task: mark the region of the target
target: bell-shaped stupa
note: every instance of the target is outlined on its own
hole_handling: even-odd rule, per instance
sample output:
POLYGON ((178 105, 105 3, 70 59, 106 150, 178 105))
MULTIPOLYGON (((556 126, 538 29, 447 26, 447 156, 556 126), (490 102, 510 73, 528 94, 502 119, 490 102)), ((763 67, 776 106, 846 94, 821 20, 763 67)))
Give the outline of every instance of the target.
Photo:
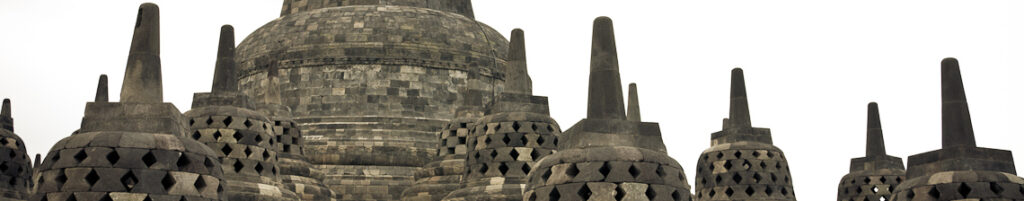
POLYGON ((4 99, 0 111, 0 200, 27 200, 29 191, 31 187, 31 179, 33 172, 33 163, 26 151, 25 145, 21 138, 14 132, 13 122, 10 99, 4 99))
POLYGON ((837 201, 856 201, 869 200, 873 201, 882 200, 892 200, 892 193, 899 184, 906 180, 906 173, 904 164, 902 158, 887 155, 880 121, 878 104, 873 102, 868 105, 866 153, 866 157, 856 158, 852 159, 850 163, 850 172, 841 179, 839 186, 837 197, 837 201))

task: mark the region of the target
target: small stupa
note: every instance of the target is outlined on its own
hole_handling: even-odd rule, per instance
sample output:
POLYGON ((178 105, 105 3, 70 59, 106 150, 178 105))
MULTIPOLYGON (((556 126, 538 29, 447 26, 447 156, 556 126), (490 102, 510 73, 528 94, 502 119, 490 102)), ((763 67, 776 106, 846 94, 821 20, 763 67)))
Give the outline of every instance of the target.
POLYGON ((881 125, 879 111, 877 103, 872 102, 868 104, 867 137, 866 156, 852 159, 850 163, 850 173, 844 176, 840 182, 837 197, 837 201, 858 201, 869 200, 873 201, 884 200, 891 200, 893 190, 901 183, 906 180, 906 173, 904 164, 902 158, 887 155, 881 125))
POLYGON ((33 170, 32 161, 26 151, 25 145, 21 138, 14 132, 13 122, 10 99, 4 99, 0 111, 0 200, 26 200, 31 186, 31 179, 33 170))

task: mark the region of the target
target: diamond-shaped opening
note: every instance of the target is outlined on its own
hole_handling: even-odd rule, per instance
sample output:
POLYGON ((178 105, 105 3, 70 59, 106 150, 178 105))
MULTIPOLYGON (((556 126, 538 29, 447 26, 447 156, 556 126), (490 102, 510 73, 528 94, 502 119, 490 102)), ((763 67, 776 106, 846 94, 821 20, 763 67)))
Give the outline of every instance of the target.
POLYGON ((610 167, 609 163, 605 162, 604 162, 600 168, 598 169, 600 174, 601 173, 604 176, 608 176, 608 175, 610 172, 610 167))
POLYGON ((780 193, 785 196, 789 194, 789 192, 787 188, 786 187, 782 187, 780 190, 780 193))
POLYGON ((736 173, 738 174, 734 174, 732 178, 733 181, 738 184, 739 183, 741 182, 743 178, 741 178, 743 177, 739 175, 741 174, 736 173))
POLYGON ((903 183, 901 182, 903 181, 902 177, 897 177, 896 180, 897 184, 903 183))
POLYGON ((254 152, 248 147, 247 146, 244 150, 244 154, 248 157, 251 157, 251 154, 254 152))
POLYGON ((505 175, 509 169, 509 167, 504 163, 500 163, 498 169, 502 175, 505 175))
POLYGON ((191 164, 191 160, 188 158, 186 154, 181 154, 178 159, 177 163, 176 164, 179 169, 182 169, 186 167, 191 164))
POLYGON ((722 179, 721 175, 716 175, 715 180, 716 183, 721 183, 722 179))
POLYGON ((9 167, 6 162, 0 162, 0 172, 6 172, 9 168, 9 167))
POLYGON ((579 169, 577 168, 575 164, 570 164, 568 168, 565 170, 565 174, 569 176, 570 178, 574 178, 576 176, 580 173, 579 169))
POLYGON ((514 124, 512 125, 515 132, 519 132, 520 126, 520 125, 517 121, 512 123, 514 124))
POLYGON ((195 140, 199 140, 201 138, 201 134, 198 130, 196 131, 192 134, 192 138, 195 140))
POLYGON ((879 192, 879 188, 877 186, 873 186, 871 190, 872 190, 872 192, 877 194, 879 192))
POLYGON ((732 170, 730 169, 734 166, 731 164, 731 160, 727 160, 723 165, 724 168, 726 168, 726 170, 732 170))
POLYGON ((727 188, 725 192, 728 197, 732 197, 735 192, 734 192, 732 188, 727 188))
POLYGON ((85 179, 90 186, 92 186, 97 183, 100 178, 100 177, 98 174, 95 170, 91 170, 86 176, 85 179))
POLYGON ((75 195, 74 194, 70 194, 66 200, 67 201, 77 201, 77 199, 75 195))
POLYGON ((214 132, 213 136, 215 140, 217 140, 221 139, 222 135, 223 136, 221 132, 218 130, 214 132))
POLYGON ((517 151, 514 149, 513 148, 510 152, 510 155, 513 160, 514 160, 518 159, 519 155, 518 151, 517 151))
POLYGON ((149 152, 143 156, 142 159, 144 163, 148 167, 150 167, 151 166, 157 162, 157 160, 155 156, 152 152, 149 152))
POLYGON ((621 188, 621 186, 617 186, 615 190, 616 191, 615 196, 616 200, 623 200, 623 197, 624 199, 626 193, 624 189, 621 188))
MULTIPOLYGON (((88 156, 84 149, 76 153, 73 157, 76 161, 77 162, 81 162, 87 158, 88 156)), ((13 153, 12 151, 11 153, 13 153)))
POLYGON ((215 166, 215 165, 211 159, 207 157, 204 161, 204 166, 208 168, 211 168, 215 166))
POLYGON ((671 197, 672 197, 674 201, 682 201, 682 199, 681 195, 678 191, 674 191, 671 193, 671 197))
POLYGON ((502 142, 506 144, 507 145, 509 144, 511 140, 509 136, 508 135, 504 135, 503 139, 502 137, 502 142))
POLYGON ((241 141, 242 138, 244 138, 244 134, 243 136, 240 132, 236 132, 231 136, 237 141, 241 141))
POLYGON ((665 172, 663 168, 663 166, 659 165, 660 166, 657 166, 655 174, 656 173, 659 177, 663 177, 665 176, 665 172))
POLYGON ((164 178, 161 181, 161 183, 165 190, 169 190, 174 186, 176 182, 174 178, 171 174, 166 174, 164 178))
POLYGON ((992 191, 993 192, 998 195, 1002 195, 1000 194, 1006 190, 997 183, 995 182, 990 182, 990 188, 992 191))
POLYGON ((492 159, 496 157, 497 156, 498 156, 497 150, 492 150, 491 152, 490 150, 490 155, 492 159))
POLYGON ((489 168, 487 164, 482 164, 481 168, 479 169, 479 173, 484 174, 489 170, 489 168))
POLYGON ((766 156, 770 158, 774 158, 774 156, 773 152, 769 151, 768 151, 766 156))
POLYGON ((552 125, 548 125, 547 128, 549 132, 554 132, 555 130, 552 125))
POLYGON ((628 171, 632 177, 636 178, 637 177, 640 175, 640 170, 633 165, 632 164, 628 170, 628 171))
POLYGON ((702 186, 703 184, 707 184, 707 179, 700 178, 696 178, 701 182, 702 186))
POLYGON ((241 163, 243 162, 237 161, 233 164, 234 170, 235 172, 239 172, 244 168, 244 164, 241 163))
POLYGON ((520 137, 520 141, 522 145, 527 145, 529 141, 525 134, 520 137))
POLYGON ((781 170, 782 169, 781 162, 777 163, 776 162, 775 167, 776 169, 780 169, 781 170))
POLYGON ((484 142, 485 145, 490 145, 490 144, 492 141, 490 137, 491 136, 486 136, 484 142))
POLYGON ((201 177, 198 177, 194 184, 193 184, 195 188, 199 191, 203 191, 203 189, 207 186, 207 182, 206 184, 204 177, 200 176, 201 177))
POLYGON ((965 183, 960 183, 960 184, 957 191, 962 197, 967 198, 970 193, 973 190, 965 183))
POLYGON ((259 143, 263 141, 263 140, 262 136, 258 135, 257 134, 254 138, 257 143, 259 143))
POLYGON ((592 192, 587 185, 583 185, 582 187, 577 193, 582 199, 583 200, 587 200, 591 197, 592 193, 592 192))
POLYGON ((556 147, 559 143, 559 141, 557 137, 553 140, 553 143, 556 147))
POLYGON ((748 186, 748 187, 745 191, 745 193, 749 196, 754 196, 752 195, 756 192, 754 188, 750 186, 748 186))
POLYGON ((232 117, 230 116, 226 117, 222 122, 223 122, 225 126, 230 126, 230 125, 233 121, 232 117))
POLYGON ((754 182, 756 183, 760 183, 761 179, 762 181, 762 177, 759 173, 755 172, 754 176, 753 174, 754 182))
POLYGON ((762 161, 760 164, 760 167, 763 169, 767 168, 767 164, 766 163, 762 161))
POLYGON ((246 127, 247 128, 251 127, 253 125, 251 121, 247 119, 244 122, 244 124, 246 127))
POLYGON ((521 170, 522 170, 524 174, 526 174, 530 173, 531 169, 530 165, 524 163, 521 168, 521 170))
POLYGON ((134 174, 130 171, 123 175, 120 179, 120 181, 123 186, 127 189, 126 192, 130 192, 135 186, 138 182, 139 181, 134 174))
POLYGON ((652 185, 648 185, 648 187, 645 192, 645 194, 649 201, 650 200, 655 200, 655 198, 657 195, 655 191, 652 187, 652 185))
POLYGON ((480 153, 479 152, 475 152, 474 155, 474 159, 479 159, 480 157, 480 153))
POLYGON ((222 152, 225 156, 230 155, 231 152, 233 152, 233 150, 230 146, 230 145, 225 144, 222 148, 221 150, 222 152))
POLYGON ((530 153, 531 158, 535 161, 539 160, 540 156, 541 155, 539 151, 536 150, 538 149, 533 149, 530 153))
POLYGON ((765 192, 767 196, 771 196, 774 192, 774 191, 771 186, 766 186, 765 192))
POLYGON ((710 171, 714 171, 716 168, 716 166, 712 163, 710 163, 708 168, 710 171))
POLYGON ((212 118, 207 118, 206 124, 209 125, 213 123, 214 121, 213 122, 212 118))
POLYGON ((494 128, 495 131, 498 132, 499 132, 501 128, 501 124, 497 124, 494 128))
POLYGON ((535 124, 537 123, 531 125, 531 129, 534 131, 537 131, 538 130, 538 126, 535 124))
POLYGON ((552 174, 550 169, 545 169, 545 171, 541 176, 541 177, 545 182, 550 178, 551 174, 552 174))
POLYGON ((885 183, 887 181, 886 177, 882 176, 884 177, 882 177, 878 180, 883 183, 885 183))
POLYGON ((261 173, 264 169, 263 165, 262 164, 262 163, 257 162, 254 168, 257 171, 255 172, 261 173))
POLYGON ((906 198, 909 200, 913 199, 916 196, 914 192, 913 193, 913 189, 908 189, 907 191, 906 198))
POLYGON ((774 173, 770 173, 770 175, 772 182, 776 182, 778 181, 777 177, 774 173))
POLYGON ((742 166, 745 170, 749 170, 750 169, 752 165, 748 160, 744 160, 743 164, 742 162, 742 166))
POLYGON ((543 144, 545 141, 544 137, 542 136, 544 135, 539 135, 537 139, 537 144, 539 145, 543 145, 543 144))
MULTIPOLYGON (((8 152, 8 157, 11 158, 15 158, 16 156, 16 152, 12 151, 8 152)), ((20 146, 19 144, 18 146, 20 146)))
POLYGON ((740 151, 736 151, 734 154, 735 157, 737 158, 741 158, 742 154, 742 152, 740 151))
POLYGON ((710 191, 709 191, 708 195, 711 197, 713 197, 718 193, 713 189, 710 191))
POLYGON ((864 181, 865 184, 870 184, 871 182, 871 181, 870 177, 865 177, 863 181, 864 181))
POLYGON ((559 200, 561 195, 559 193, 557 189, 553 189, 549 194, 549 200, 556 201, 558 201, 559 200))
POLYGON ((863 193, 863 188, 862 190, 859 186, 856 190, 857 193, 859 194, 863 193))
POLYGON ((720 159, 723 157, 724 157, 724 153, 720 152, 717 154, 717 158, 720 159))
POLYGON ((270 156, 269 151, 264 150, 262 153, 263 160, 269 160, 270 158, 270 156))
POLYGON ((761 155, 760 151, 755 151, 753 152, 752 153, 752 154, 755 158, 760 156, 761 155))

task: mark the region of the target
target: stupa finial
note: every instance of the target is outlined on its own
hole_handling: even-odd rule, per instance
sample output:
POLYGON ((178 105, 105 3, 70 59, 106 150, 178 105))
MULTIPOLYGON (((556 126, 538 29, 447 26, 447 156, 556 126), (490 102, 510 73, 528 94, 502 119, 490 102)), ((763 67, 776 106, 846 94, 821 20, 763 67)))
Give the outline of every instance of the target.
POLYGON ((145 3, 140 6, 135 27, 124 78, 121 91, 120 101, 128 103, 162 103, 162 81, 160 56, 160 48, 159 9, 157 5, 152 3, 145 3))
POLYGON ((591 61, 590 69, 588 103, 588 111, 587 118, 602 119, 625 119, 625 111, 623 102, 622 89, 619 72, 613 25, 612 20, 607 17, 599 17, 594 20, 591 61))
POLYGON ((730 112, 728 120, 731 127, 751 127, 750 115, 745 87, 745 82, 742 68, 735 68, 732 70, 730 100, 730 112))
POLYGON ((0 109, 0 117, 12 118, 11 109, 11 103, 10 99, 6 98, 5 98, 2 103, 2 109, 0 109))
POLYGON ((976 143, 963 84, 959 67, 958 60, 954 58, 946 58, 941 61, 942 109, 942 142, 943 148, 962 146, 976 147, 976 143))
POLYGON ((106 74, 101 74, 98 82, 95 99, 94 102, 109 102, 108 87, 108 78, 106 74))
POLYGON ((235 49, 234 30, 231 25, 223 25, 221 28, 214 78, 211 93, 238 92, 237 70, 237 66, 234 59, 235 57, 235 49))
POLYGON ((883 134, 881 126, 880 119, 878 104, 874 102, 868 104, 867 136, 866 147, 866 156, 882 156, 886 155, 886 152, 883 134))
POLYGON ((524 34, 523 30, 517 28, 512 31, 508 54, 508 78, 506 82, 505 89, 506 92, 523 94, 532 94, 532 81, 528 73, 528 71, 525 48, 524 34))
POLYGON ((636 83, 630 83, 628 90, 628 97, 627 116, 627 120, 633 121, 637 121, 637 122, 641 121, 640 106, 639 108, 638 98, 637 87, 636 83))

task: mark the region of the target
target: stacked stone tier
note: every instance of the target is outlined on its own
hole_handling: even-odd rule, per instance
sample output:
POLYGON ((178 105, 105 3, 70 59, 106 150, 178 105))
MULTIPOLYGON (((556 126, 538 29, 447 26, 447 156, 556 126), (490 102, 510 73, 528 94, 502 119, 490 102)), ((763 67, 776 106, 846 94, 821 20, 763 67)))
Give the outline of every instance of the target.
POLYGON ((291 191, 295 193, 301 200, 316 201, 326 201, 335 200, 337 195, 329 188, 321 182, 326 177, 321 170, 317 169, 305 159, 302 148, 303 142, 302 132, 295 122, 288 118, 277 116, 272 116, 271 121, 273 122, 272 131, 277 142, 277 146, 274 147, 279 153, 278 163, 280 168, 280 177, 284 186, 291 191))
POLYGON ((47 157, 38 169, 34 179, 36 183, 35 192, 29 200, 35 201, 58 200, 100 201, 105 200, 225 200, 222 193, 226 190, 217 154, 206 146, 193 140, 176 135, 126 132, 115 132, 101 131, 76 134, 60 141, 48 152, 47 157))
POLYGON ((682 168, 677 162, 665 153, 642 148, 622 146, 608 146, 577 149, 561 150, 557 153, 541 159, 536 166, 535 173, 530 175, 523 201, 567 201, 571 200, 612 201, 639 200, 662 201, 688 201, 692 200, 689 186, 682 168))
POLYGON ((959 200, 995 200, 1018 201, 1024 200, 1024 179, 1009 173, 993 171, 946 171, 910 179, 906 181, 894 189, 892 200, 897 201, 936 201, 959 200))
POLYGON ((906 174, 904 170, 896 169, 881 169, 877 170, 869 170, 853 172, 844 176, 840 182, 837 198, 838 201, 858 201, 869 200, 873 201, 882 200, 892 200, 892 194, 897 186, 906 181, 906 174))
POLYGON ((465 171, 465 159, 467 152, 468 137, 471 135, 470 130, 475 127, 476 118, 459 118, 443 125, 441 131, 439 131, 437 140, 440 142, 437 154, 437 160, 426 165, 416 172, 416 183, 402 193, 402 201, 438 201, 442 199, 451 192, 460 188, 463 175, 465 171))
POLYGON ((795 200, 792 181, 788 163, 782 151, 778 148, 770 144, 750 141, 740 141, 738 142, 718 144, 704 151, 698 161, 695 193, 696 200, 704 201, 717 200, 783 201, 791 201, 795 200))

